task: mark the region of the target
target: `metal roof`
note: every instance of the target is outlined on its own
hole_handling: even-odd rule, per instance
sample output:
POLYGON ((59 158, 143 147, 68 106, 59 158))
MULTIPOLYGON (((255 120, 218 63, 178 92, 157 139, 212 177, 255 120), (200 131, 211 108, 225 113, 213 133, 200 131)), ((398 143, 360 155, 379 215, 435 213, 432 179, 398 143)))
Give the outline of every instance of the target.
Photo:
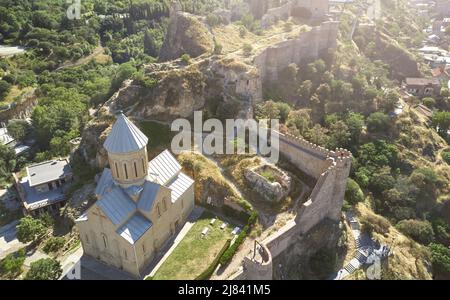
POLYGON ((170 150, 165 150, 149 162, 149 175, 150 179, 162 185, 165 185, 177 175, 181 170, 181 166, 173 155, 168 151, 170 150))
POLYGON ((160 185, 156 183, 152 182, 146 181, 144 185, 144 188, 140 198, 137 205, 138 209, 139 209, 146 212, 150 211, 153 205, 153 203, 160 188, 160 185))
POLYGON ((131 244, 133 244, 140 239, 145 232, 152 227, 152 222, 141 215, 137 213, 132 217, 128 220, 124 225, 118 228, 116 232, 131 244))
POLYGON ((106 150, 111 153, 127 153, 134 152, 143 148, 147 146, 148 139, 144 133, 137 128, 125 115, 121 113, 118 117, 111 131, 103 145, 106 150))
POLYGON ((102 196, 108 188, 112 187, 114 183, 113 180, 111 170, 107 168, 106 167, 103 171, 101 176, 97 184, 96 191, 95 189, 95 194, 98 196, 102 196))
POLYGON ((120 225, 130 217, 136 210, 136 206, 134 202, 126 195, 120 187, 115 186, 112 190, 104 195, 101 199, 96 202, 97 206, 101 208, 114 225, 120 225))
POLYGON ((4 128, 0 128, 0 142, 1 144, 6 145, 14 141, 14 138, 10 136, 6 127, 2 127, 4 128))
POLYGON ((61 160, 55 160, 43 162, 38 164, 32 165, 26 168, 30 185, 32 187, 60 179, 64 178, 68 175, 72 173, 72 171, 69 162, 65 158, 61 160))
POLYGON ((176 202, 185 191, 190 187, 191 187, 194 182, 195 181, 183 173, 181 172, 180 172, 177 178, 172 181, 167 187, 172 191, 171 193, 172 203, 176 202))

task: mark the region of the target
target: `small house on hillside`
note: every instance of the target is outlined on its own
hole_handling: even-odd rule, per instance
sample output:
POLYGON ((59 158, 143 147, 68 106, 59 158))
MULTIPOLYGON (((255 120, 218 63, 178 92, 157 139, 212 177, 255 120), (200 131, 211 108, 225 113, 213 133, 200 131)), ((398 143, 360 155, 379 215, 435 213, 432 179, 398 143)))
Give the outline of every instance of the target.
POLYGON ((24 208, 24 214, 29 214, 37 216, 43 213, 53 213, 58 212, 66 199, 64 193, 69 185, 73 180, 72 170, 67 159, 59 159, 44 162, 32 165, 26 168, 27 176, 19 180, 16 174, 13 174, 16 188, 24 208))
POLYGON ((407 92, 417 97, 430 97, 435 96, 440 94, 441 85, 439 79, 435 78, 406 78, 405 83, 404 81, 403 87, 407 92))

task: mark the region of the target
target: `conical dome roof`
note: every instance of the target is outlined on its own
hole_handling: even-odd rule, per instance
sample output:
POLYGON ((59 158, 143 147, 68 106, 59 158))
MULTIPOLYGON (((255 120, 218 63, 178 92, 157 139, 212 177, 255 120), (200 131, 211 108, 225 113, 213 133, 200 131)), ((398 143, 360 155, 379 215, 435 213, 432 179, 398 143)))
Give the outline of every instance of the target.
POLYGON ((148 140, 144 133, 139 130, 123 113, 119 113, 116 121, 114 125, 103 146, 110 153, 127 153, 134 152, 146 147, 148 140))

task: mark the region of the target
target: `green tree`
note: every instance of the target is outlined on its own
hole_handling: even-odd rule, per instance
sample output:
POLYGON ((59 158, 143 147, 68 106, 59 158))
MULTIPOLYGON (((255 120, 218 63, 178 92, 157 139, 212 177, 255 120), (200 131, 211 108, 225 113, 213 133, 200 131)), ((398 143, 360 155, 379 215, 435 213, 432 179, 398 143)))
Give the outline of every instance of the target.
POLYGON ((436 244, 432 243, 429 247, 431 251, 432 257, 433 274, 435 275, 435 279, 441 279, 450 280, 450 249, 441 244, 436 244))
POLYGON ((347 115, 344 119, 344 121, 348 127, 348 129, 350 133, 351 144, 355 144, 357 145, 359 144, 362 131, 364 124, 364 116, 358 113, 351 112, 347 114, 347 115))
POLYGON ((31 263, 30 269, 27 273, 25 277, 26 280, 56 280, 62 275, 62 270, 60 262, 55 259, 51 258, 45 258, 31 263))
POLYGON ((19 241, 23 243, 27 243, 39 239, 47 231, 43 223, 40 219, 36 219, 30 216, 27 216, 22 218, 17 226, 17 237, 19 241))
POLYGON ((424 221, 411 219, 409 220, 403 220, 399 222, 396 226, 398 230, 410 237, 416 241, 425 245, 428 245, 429 243, 434 241, 434 232, 431 224, 427 221, 424 221))
POLYGON ((349 203, 354 205, 355 204, 364 200, 364 194, 361 189, 357 182, 350 178, 347 181, 346 191, 345 194, 345 198, 349 203))
POLYGON ((11 172, 15 171, 17 161, 16 160, 16 155, 14 151, 11 147, 1 144, 0 145, 0 183, 5 181, 9 179, 11 175, 11 172))
POLYGON ((0 80, 0 101, 4 99, 8 94, 11 88, 11 84, 4 80, 0 80))
POLYGON ((346 148, 349 144, 351 134, 348 128, 348 127, 344 121, 338 121, 331 125, 329 135, 329 139, 327 144, 327 148, 331 149, 342 148, 346 148))
POLYGON ((23 120, 16 120, 9 122, 7 128, 8 129, 8 133, 15 139, 20 141, 21 140, 25 137, 30 127, 27 121, 23 120))
POLYGON ((370 115, 367 119, 367 128, 369 132, 374 133, 387 133, 390 127, 390 117, 385 114, 381 112, 375 112, 370 115))
POLYGON ((378 170, 372 176, 369 183, 369 188, 375 193, 379 195, 381 195, 383 191, 385 191, 394 187, 396 182, 394 177, 391 175, 390 168, 386 166, 378 170))
POLYGON ((448 131, 450 127, 450 112, 446 111, 438 111, 440 112, 435 112, 432 117, 432 123, 435 127, 439 127, 439 133, 440 133, 446 136, 448 131))

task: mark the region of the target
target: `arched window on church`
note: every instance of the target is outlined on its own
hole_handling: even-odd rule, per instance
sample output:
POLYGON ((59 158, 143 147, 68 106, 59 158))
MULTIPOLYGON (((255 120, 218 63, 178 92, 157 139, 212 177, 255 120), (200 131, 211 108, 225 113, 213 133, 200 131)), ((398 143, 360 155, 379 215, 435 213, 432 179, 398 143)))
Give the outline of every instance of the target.
POLYGON ((163 203, 163 211, 165 212, 167 209, 167 199, 164 197, 162 201, 163 203))
POLYGON ((106 249, 108 248, 108 243, 107 238, 105 234, 102 234, 102 238, 105 250, 106 249))
POLYGON ((134 164, 135 176, 138 177, 137 164, 135 161, 134 164))
POLYGON ((160 207, 159 202, 156 207, 157 211, 157 216, 160 217, 161 215, 160 207))
POLYGON ((124 167, 125 175, 126 179, 128 179, 128 172, 126 163, 124 163, 124 167))
POLYGON ((116 175, 119 179, 120 175, 119 177, 119 171, 117 162, 115 162, 115 165, 116 175))

